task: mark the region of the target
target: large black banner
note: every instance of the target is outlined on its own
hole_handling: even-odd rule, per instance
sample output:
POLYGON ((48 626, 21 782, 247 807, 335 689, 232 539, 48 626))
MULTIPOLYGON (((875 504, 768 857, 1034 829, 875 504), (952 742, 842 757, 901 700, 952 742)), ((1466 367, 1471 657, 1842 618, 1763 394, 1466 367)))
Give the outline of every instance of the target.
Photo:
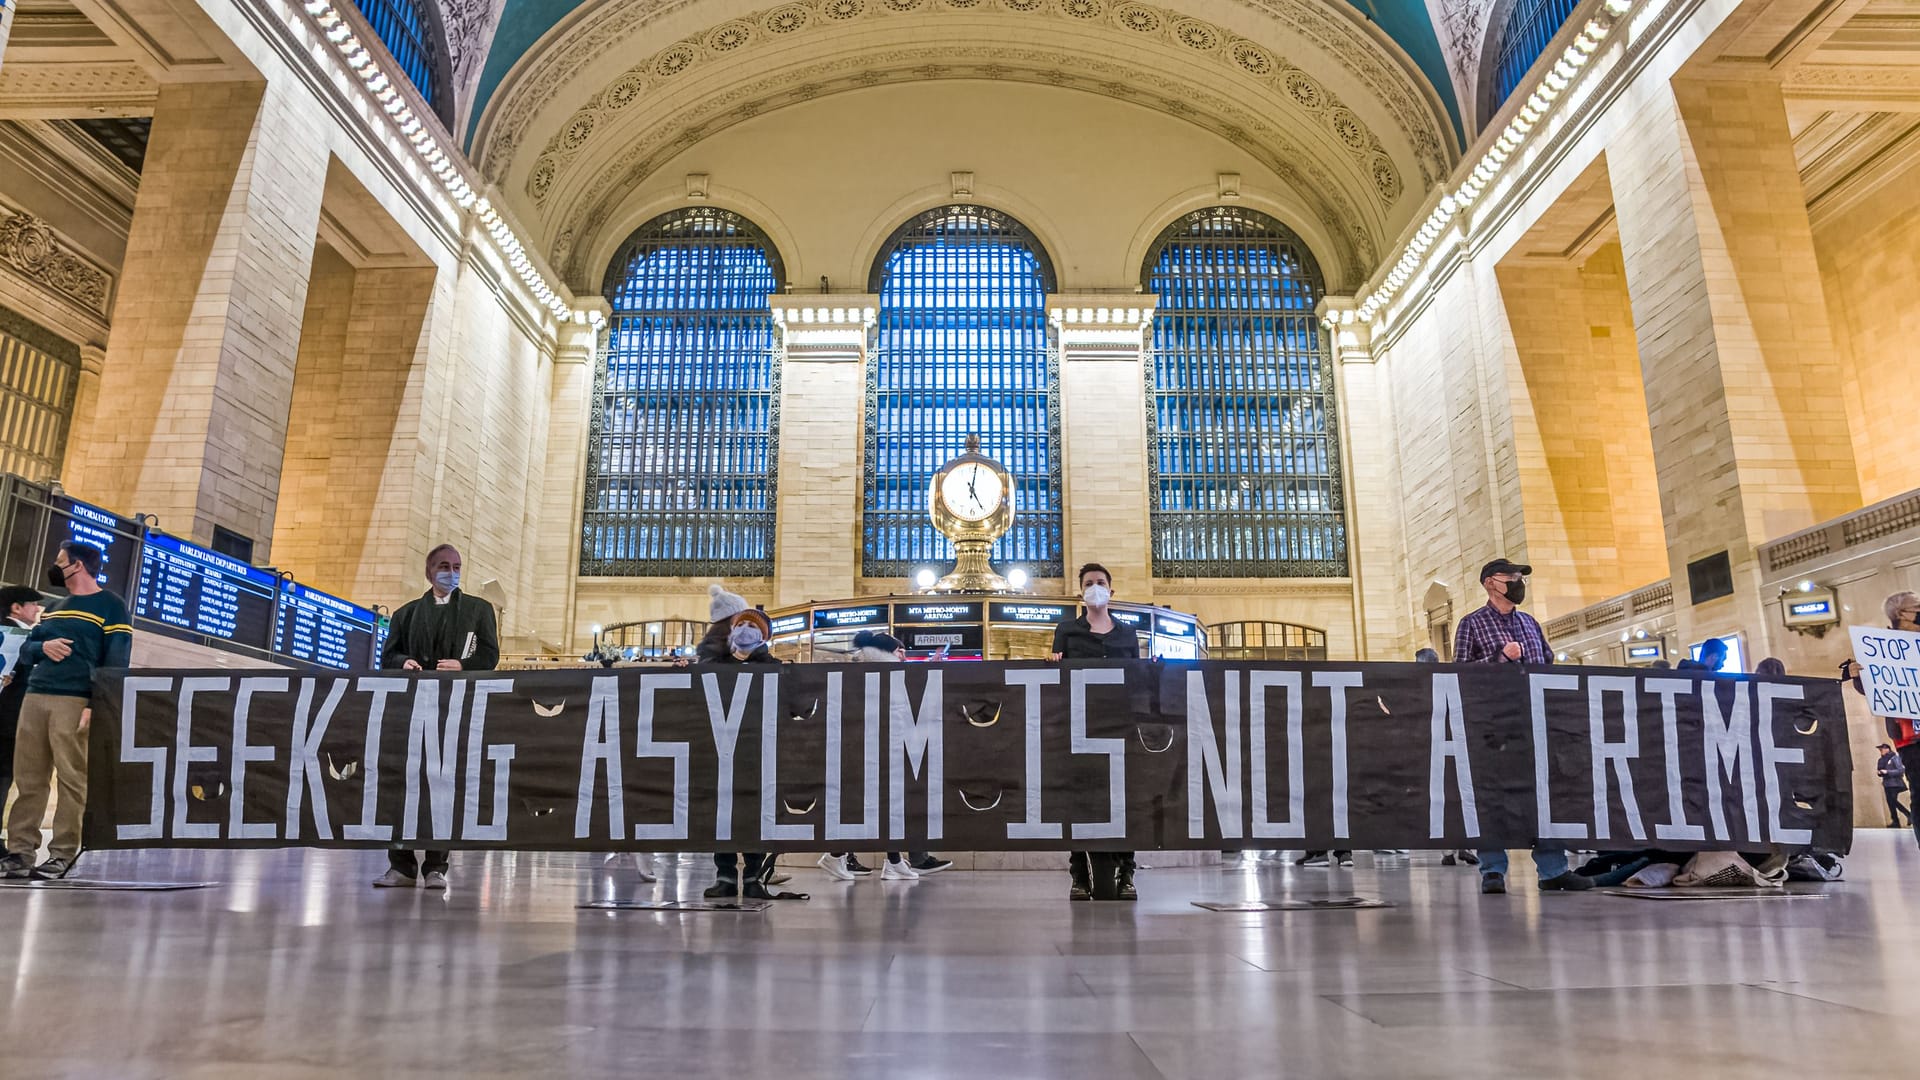
POLYGON ((547 671, 440 675, 134 671, 103 677, 96 689, 85 838, 89 847, 282 846, 689 850, 811 850, 877 847, 963 850, 1350 847, 1750 848, 1782 843, 1845 851, 1851 832, 1850 762, 1838 683, 1579 668, 1210 662, 1019 662, 547 671))

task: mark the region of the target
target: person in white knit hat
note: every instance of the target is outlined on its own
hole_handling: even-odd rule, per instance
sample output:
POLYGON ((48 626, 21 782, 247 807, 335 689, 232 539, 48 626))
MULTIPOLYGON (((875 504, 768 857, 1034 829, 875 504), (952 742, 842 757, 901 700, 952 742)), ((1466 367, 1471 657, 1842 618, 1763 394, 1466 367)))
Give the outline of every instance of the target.
MULTIPOLYGON (((770 625, 765 613, 749 606, 746 600, 716 582, 709 586, 711 627, 697 647, 697 664, 777 664, 766 646, 770 625)), ((766 886, 782 884, 790 877, 777 873, 775 857, 761 853, 715 852, 716 882, 704 892, 708 899, 725 899, 737 895, 750 899, 805 898, 799 894, 769 892, 766 886)))

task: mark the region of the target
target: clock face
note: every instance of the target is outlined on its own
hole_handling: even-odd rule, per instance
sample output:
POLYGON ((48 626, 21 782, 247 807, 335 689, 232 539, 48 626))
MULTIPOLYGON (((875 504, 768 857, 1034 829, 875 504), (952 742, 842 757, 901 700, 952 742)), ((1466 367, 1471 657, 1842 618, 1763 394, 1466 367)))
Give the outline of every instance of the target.
POLYGON ((974 461, 959 466, 945 476, 941 484, 940 494, 947 511, 965 521, 974 522, 983 520, 993 514, 999 507, 1005 495, 1000 474, 993 469, 974 461))

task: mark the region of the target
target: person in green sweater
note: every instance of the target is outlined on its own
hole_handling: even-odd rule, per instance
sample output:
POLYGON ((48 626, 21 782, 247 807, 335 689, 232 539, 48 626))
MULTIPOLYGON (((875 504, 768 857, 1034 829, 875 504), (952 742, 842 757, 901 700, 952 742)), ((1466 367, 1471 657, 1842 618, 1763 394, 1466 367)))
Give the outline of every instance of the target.
POLYGON ((103 554, 99 548, 82 542, 62 542, 47 575, 49 584, 71 594, 53 610, 46 612, 22 647, 20 662, 32 665, 20 711, 13 772, 18 793, 7 822, 7 854, 0 861, 0 878, 58 879, 67 876, 80 852, 82 819, 87 799, 87 736, 93 680, 96 669, 129 667, 133 632, 124 600, 99 585, 103 554), (33 865, 51 784, 58 775, 59 797, 46 861, 33 865))
MULTIPOLYGON (((381 668, 420 672, 488 671, 496 668, 499 656, 495 611, 487 600, 460 591, 461 555, 452 545, 442 543, 428 553, 424 570, 431 589, 394 611, 381 661, 381 668)), ((411 887, 424 876, 425 889, 447 889, 450 853, 428 850, 420 862, 413 851, 397 847, 389 851, 389 870, 373 882, 376 888, 411 887)))

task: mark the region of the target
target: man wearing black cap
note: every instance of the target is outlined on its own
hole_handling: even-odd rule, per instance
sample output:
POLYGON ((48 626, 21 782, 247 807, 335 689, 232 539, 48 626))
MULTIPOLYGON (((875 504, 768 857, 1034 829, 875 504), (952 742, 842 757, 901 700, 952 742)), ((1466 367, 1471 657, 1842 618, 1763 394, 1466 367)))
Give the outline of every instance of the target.
MULTIPOLYGON (((3 805, 12 782, 14 750, 21 706, 26 692, 27 675, 31 665, 17 661, 0 686, 0 805, 3 805)), ((38 589, 28 586, 8 586, 0 590, 0 626, 16 631, 31 631, 39 622, 44 598, 38 589)))
MULTIPOLYGON (((1548 665, 1554 660, 1542 628, 1536 620, 1517 608, 1525 599, 1527 579, 1532 567, 1500 558, 1485 564, 1479 579, 1489 598, 1486 605, 1462 618, 1456 631, 1454 663, 1514 663, 1548 665)), ((1541 889, 1576 891, 1592 888, 1591 880, 1570 871, 1565 851, 1536 849, 1532 852, 1541 889)), ((1508 856, 1505 850, 1480 850, 1483 894, 1505 894, 1508 856)))

